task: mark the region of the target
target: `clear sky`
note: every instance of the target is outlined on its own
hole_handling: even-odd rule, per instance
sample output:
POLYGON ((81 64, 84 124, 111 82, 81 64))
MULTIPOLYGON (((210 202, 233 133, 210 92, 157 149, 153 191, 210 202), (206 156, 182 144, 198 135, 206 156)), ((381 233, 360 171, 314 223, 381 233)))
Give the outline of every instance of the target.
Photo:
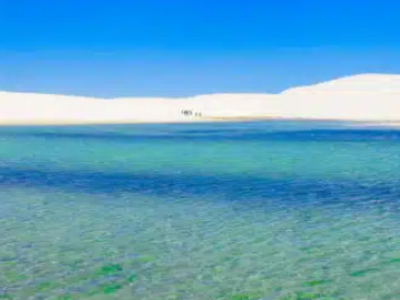
POLYGON ((319 82, 342 76, 360 73, 400 73, 400 1, 396 0, 217 0, 0 0, 0 90, 71 94, 110 97, 133 96, 182 96, 220 92, 278 92, 288 87, 319 82))

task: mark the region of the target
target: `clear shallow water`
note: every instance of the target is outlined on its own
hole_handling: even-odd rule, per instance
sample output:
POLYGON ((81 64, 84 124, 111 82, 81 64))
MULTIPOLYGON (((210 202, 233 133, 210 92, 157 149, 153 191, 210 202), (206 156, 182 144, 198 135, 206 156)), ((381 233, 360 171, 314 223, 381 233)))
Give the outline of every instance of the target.
POLYGON ((359 130, 339 124, 274 122, 230 124, 5 128, 0 130, 0 299, 105 299, 186 300, 331 299, 399 299, 400 291, 400 175, 400 131, 368 128, 359 130))

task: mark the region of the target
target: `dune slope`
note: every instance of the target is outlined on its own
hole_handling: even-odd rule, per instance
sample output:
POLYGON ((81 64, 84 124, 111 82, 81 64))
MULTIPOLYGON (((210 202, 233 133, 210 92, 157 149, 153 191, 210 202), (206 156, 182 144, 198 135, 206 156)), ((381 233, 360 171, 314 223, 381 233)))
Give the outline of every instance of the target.
POLYGON ((172 122, 190 122, 216 120, 286 118, 317 119, 392 122, 400 122, 400 75, 362 74, 338 79, 313 85, 291 88, 279 94, 219 94, 203 95, 187 98, 130 98, 102 99, 57 95, 22 93, 0 92, 0 124, 6 125, 15 124, 76 124, 99 123, 172 122))

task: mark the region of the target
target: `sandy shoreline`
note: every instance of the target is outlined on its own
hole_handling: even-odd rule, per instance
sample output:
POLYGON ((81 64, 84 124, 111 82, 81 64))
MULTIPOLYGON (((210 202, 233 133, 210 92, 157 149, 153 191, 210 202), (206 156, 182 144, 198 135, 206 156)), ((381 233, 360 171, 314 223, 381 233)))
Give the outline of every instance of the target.
POLYGON ((366 74, 353 76, 314 85, 289 89, 279 94, 214 94, 183 98, 131 98, 103 99, 58 95, 0 92, 0 126, 80 125, 124 124, 196 123, 203 122, 249 122, 274 120, 330 122, 351 123, 358 126, 379 126, 400 127, 400 75, 392 75, 366 74))
POLYGON ((120 125, 149 124, 181 124, 216 123, 247 122, 272 122, 276 121, 299 122, 308 122, 312 123, 329 122, 342 123, 354 127, 373 127, 377 126, 379 127, 400 128, 400 121, 370 121, 366 120, 362 121, 358 120, 328 119, 318 119, 296 118, 271 117, 267 116, 260 116, 258 117, 216 117, 192 119, 176 121, 177 120, 165 121, 152 121, 132 120, 98 121, 81 121, 77 120, 63 121, 53 121, 33 120, 29 122, 16 121, 10 122, 0 122, 0 127, 23 127, 38 126, 36 127, 45 126, 73 126, 120 125))

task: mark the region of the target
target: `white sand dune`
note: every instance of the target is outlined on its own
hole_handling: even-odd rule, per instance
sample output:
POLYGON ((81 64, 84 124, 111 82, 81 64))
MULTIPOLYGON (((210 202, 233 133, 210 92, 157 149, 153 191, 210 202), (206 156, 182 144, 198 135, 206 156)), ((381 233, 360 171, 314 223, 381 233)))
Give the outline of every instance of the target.
POLYGON ((129 98, 103 99, 56 95, 25 93, 0 92, 0 125, 59 124, 133 123, 183 122, 246 120, 275 118, 325 120, 347 120, 372 122, 393 123, 400 123, 400 75, 363 74, 338 79, 314 85, 292 88, 278 94, 218 94, 204 95, 187 98, 129 98), (193 112, 185 115, 181 112, 185 110, 193 112))

